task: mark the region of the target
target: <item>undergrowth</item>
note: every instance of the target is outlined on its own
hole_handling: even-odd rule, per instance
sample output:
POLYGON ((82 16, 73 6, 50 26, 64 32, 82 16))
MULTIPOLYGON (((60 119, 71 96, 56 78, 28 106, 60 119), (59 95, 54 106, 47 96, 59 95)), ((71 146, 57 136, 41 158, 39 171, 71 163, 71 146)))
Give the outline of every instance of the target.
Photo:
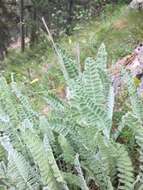
POLYGON ((4 77, 0 77, 0 131, 1 135, 0 140, 0 163, 1 181, 0 185, 3 190, 7 189, 22 190, 90 190, 94 189, 105 190, 141 190, 143 186, 142 156, 143 138, 143 131, 142 127, 143 117, 143 103, 141 97, 138 96, 136 87, 132 78, 128 72, 124 73, 123 77, 126 82, 128 93, 127 101, 130 103, 130 110, 123 114, 115 130, 114 125, 114 108, 117 102, 109 73, 107 67, 107 54, 104 43, 99 48, 96 58, 87 57, 84 65, 84 69, 82 70, 79 63, 68 55, 61 47, 57 47, 60 65, 61 70, 65 79, 65 84, 69 92, 64 99, 58 97, 52 92, 48 90, 39 91, 39 96, 47 104, 49 109, 46 117, 40 111, 35 111, 31 105, 29 97, 24 94, 25 87, 20 86, 15 81, 14 75, 11 75, 11 81, 9 84, 4 77), (123 130, 128 131, 130 128, 130 138, 129 142, 121 141, 120 137, 123 130))
MULTIPOLYGON (((121 4, 117 5, 108 5, 104 10, 100 16, 93 19, 87 23, 86 22, 80 23, 75 27, 74 32, 72 36, 66 36, 60 39, 58 39, 58 43, 68 51, 73 58, 78 59, 82 66, 87 54, 95 58, 96 53, 99 46, 103 41, 107 47, 108 55, 108 67, 113 64, 119 59, 124 56, 131 53, 134 48, 138 43, 142 41, 143 35, 143 21, 142 23, 143 15, 139 12, 129 11, 126 5, 121 4)), ((3 72, 6 78, 10 81, 10 74, 11 72, 15 73, 17 81, 21 81, 27 86, 28 91, 31 87, 35 91, 40 88, 49 88, 54 90, 58 95, 63 97, 65 92, 65 83, 61 74, 58 62, 57 57, 53 52, 50 43, 46 37, 42 35, 41 40, 37 44, 35 48, 31 49, 27 48, 24 54, 22 54, 17 50, 10 50, 9 55, 2 64, 3 68, 3 72)), ((38 102, 39 106, 40 106, 41 102, 38 102)))

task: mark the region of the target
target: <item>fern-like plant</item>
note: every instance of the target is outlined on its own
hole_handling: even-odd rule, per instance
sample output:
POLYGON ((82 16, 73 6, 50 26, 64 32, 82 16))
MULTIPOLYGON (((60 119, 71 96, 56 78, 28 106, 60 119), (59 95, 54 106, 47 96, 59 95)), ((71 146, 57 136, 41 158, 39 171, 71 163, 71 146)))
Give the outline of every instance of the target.
POLYGON ((143 154, 143 137, 142 123, 143 119, 142 111, 143 107, 140 98, 137 96, 134 84, 128 74, 126 74, 130 101, 130 111, 123 116, 116 132, 112 130, 113 126, 114 106, 116 102, 114 91, 107 67, 107 54, 104 43, 102 44, 95 59, 91 58, 86 58, 83 72, 79 71, 75 61, 61 48, 57 48, 58 55, 60 59, 67 86, 69 93, 69 97, 63 101, 57 97, 52 93, 44 92, 42 96, 46 103, 51 107, 51 111, 47 118, 39 113, 35 112, 31 106, 29 98, 23 95, 12 77, 12 81, 9 85, 4 77, 0 77, 0 129, 1 133, 0 142, 0 159, 1 185, 3 189, 5 188, 17 190, 46 190, 90 190, 91 185, 102 190, 138 190, 142 188, 143 184, 143 172, 142 168, 143 154), (133 166, 132 159, 128 150, 127 146, 122 143, 118 140, 122 130, 131 127, 134 139, 134 144, 138 147, 139 153, 138 159, 139 161, 139 166, 136 171, 133 166))

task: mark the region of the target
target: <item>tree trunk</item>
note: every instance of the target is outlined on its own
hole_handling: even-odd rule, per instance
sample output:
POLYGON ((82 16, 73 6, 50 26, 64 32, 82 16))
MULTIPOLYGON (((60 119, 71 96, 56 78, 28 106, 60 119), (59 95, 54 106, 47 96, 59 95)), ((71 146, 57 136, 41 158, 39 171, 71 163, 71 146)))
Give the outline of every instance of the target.
POLYGON ((67 7, 68 14, 67 21, 67 27, 66 31, 67 35, 70 35, 71 33, 71 27, 73 18, 73 14, 74 0, 68 0, 67 7))
POLYGON ((31 35, 30 43, 30 47, 32 47, 35 43, 37 40, 37 33, 36 35, 37 29, 37 25, 36 27, 37 23, 37 11, 36 7, 33 7, 33 13, 31 14, 33 14, 32 18, 33 16, 32 21, 31 35))
POLYGON ((21 51, 24 52, 25 48, 25 38, 24 23, 24 0, 21 0, 20 3, 20 26, 21 40, 21 51))

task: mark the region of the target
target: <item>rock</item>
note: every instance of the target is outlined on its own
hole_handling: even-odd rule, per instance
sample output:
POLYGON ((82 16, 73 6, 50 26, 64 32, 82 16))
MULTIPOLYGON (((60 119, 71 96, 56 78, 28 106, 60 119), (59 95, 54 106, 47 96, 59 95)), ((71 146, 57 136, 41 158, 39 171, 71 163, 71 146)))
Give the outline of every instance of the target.
POLYGON ((139 10, 143 10, 143 0, 132 0, 130 4, 129 5, 130 8, 133 9, 139 10))
MULTIPOLYGON (((123 68, 130 72, 134 79, 135 78, 139 78, 139 80, 142 80, 142 88, 143 86, 143 42, 136 47, 132 53, 132 54, 126 56, 116 62, 116 64, 111 67, 110 70, 112 76, 112 80, 116 95, 119 91, 120 86, 122 86, 123 82, 121 79, 121 71, 123 68)), ((142 89, 143 91, 143 88, 142 89)))

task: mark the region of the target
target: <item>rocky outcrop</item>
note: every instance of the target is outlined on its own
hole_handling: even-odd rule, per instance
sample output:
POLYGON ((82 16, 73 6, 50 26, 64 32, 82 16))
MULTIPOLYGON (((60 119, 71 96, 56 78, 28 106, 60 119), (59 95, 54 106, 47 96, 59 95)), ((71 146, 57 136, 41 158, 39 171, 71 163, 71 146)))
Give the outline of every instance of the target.
POLYGON ((139 10, 143 10, 143 0, 132 0, 130 4, 129 5, 130 8, 133 9, 139 10))
POLYGON ((124 69, 129 72, 130 72, 132 76, 134 79, 139 81, 139 83, 138 88, 139 92, 143 92, 143 42, 136 47, 132 53, 132 54, 126 56, 119 60, 118 60, 116 64, 112 66, 110 71, 112 76, 112 80, 115 91, 116 94, 120 92, 120 87, 122 87, 125 81, 122 80, 121 73, 122 69, 124 69))

